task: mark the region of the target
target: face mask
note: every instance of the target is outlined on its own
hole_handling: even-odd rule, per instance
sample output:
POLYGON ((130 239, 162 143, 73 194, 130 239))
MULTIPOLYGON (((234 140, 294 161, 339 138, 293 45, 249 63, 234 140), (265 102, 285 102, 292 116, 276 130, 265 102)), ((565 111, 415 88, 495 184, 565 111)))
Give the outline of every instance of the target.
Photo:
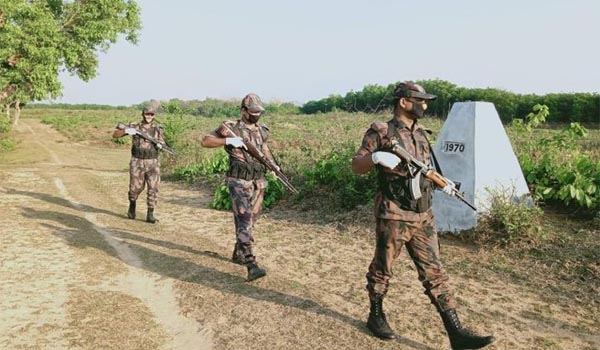
POLYGON ((424 117, 424 111, 425 113, 424 105, 422 104, 412 102, 412 108, 407 112, 416 119, 419 119, 424 117))
POLYGON ((246 111, 242 114, 249 123, 254 124, 258 122, 261 116, 261 114, 254 114, 256 115, 251 114, 247 111, 246 111))

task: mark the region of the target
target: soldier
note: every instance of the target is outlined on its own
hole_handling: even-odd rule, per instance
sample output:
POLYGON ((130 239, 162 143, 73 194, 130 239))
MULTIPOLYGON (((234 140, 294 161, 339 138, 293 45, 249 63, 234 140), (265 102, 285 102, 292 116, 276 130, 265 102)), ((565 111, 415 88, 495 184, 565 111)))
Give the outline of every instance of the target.
POLYGON ((141 122, 135 122, 127 124, 121 123, 118 124, 113 134, 113 138, 119 138, 129 134, 133 136, 131 152, 132 156, 130 163, 130 179, 128 196, 129 200, 129 206, 127 215, 129 219, 135 219, 136 215, 136 201, 139 195, 147 184, 147 212, 146 221, 150 223, 155 223, 159 221, 154 215, 154 210, 157 200, 160 182, 160 166, 158 158, 159 152, 162 148, 162 144, 155 144, 137 135, 136 129, 141 131, 154 138, 164 144, 164 131, 161 125, 154 122, 154 118, 160 106, 158 101, 153 100, 143 108, 141 122))
POLYGON ((241 118, 235 121, 225 121, 215 130, 203 137, 201 142, 202 146, 211 148, 223 146, 229 157, 229 167, 225 177, 231 197, 236 236, 236 242, 233 250, 232 261, 237 264, 245 265, 248 271, 247 280, 251 281, 266 276, 266 270, 258 266, 253 250, 253 226, 261 213, 264 194, 267 183, 265 177, 266 167, 248 153, 244 142, 250 142, 269 160, 274 164, 276 164, 267 144, 269 135, 269 130, 265 125, 258 122, 265 110, 262 105, 261 99, 255 93, 251 93, 242 98, 241 109, 241 118), (226 137, 227 129, 231 130, 238 137, 226 137))
MULTIPOLYGON (((431 164, 431 149, 427 136, 430 131, 419 124, 418 120, 424 117, 428 101, 436 99, 435 95, 427 94, 421 86, 409 81, 400 83, 393 92, 394 114, 393 118, 387 122, 374 122, 365 133, 361 146, 352 159, 352 171, 362 175, 376 166, 378 178, 378 192, 375 199, 376 233, 376 243, 374 256, 366 275, 370 304, 370 312, 367 325, 374 335, 382 339, 394 339, 395 335, 388 323, 382 307, 383 299, 387 292, 389 281, 392 276, 392 267, 404 244, 415 265, 426 294, 440 314, 449 337, 452 349, 480 349, 496 340, 491 336, 479 336, 462 326, 456 312, 456 303, 448 283, 448 276, 441 262, 438 238, 432 213, 431 204, 433 183, 422 176, 420 183, 421 198, 413 198, 410 189, 411 173, 407 165, 401 159, 391 152, 391 141, 397 141, 416 158, 426 164, 431 164)), ((455 185, 451 183, 442 189, 446 194, 452 195, 455 185)))

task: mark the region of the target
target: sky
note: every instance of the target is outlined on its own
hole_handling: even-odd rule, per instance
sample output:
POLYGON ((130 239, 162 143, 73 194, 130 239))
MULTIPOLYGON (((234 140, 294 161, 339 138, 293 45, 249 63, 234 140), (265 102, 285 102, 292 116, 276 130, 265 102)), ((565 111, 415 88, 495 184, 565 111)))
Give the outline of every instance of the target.
POLYGON ((600 1, 594 0, 451 0, 410 1, 400 0, 211 0, 137 0, 142 12, 142 28, 138 45, 121 40, 99 55, 98 76, 87 83, 62 72, 63 97, 53 101, 59 103, 87 103, 117 105, 130 105, 149 100, 224 98, 240 99, 249 92, 255 92, 266 102, 286 101, 300 104, 334 94, 344 95, 351 90, 358 91, 368 84, 386 85, 400 80, 441 79, 469 88, 497 88, 519 93, 600 92, 600 1))

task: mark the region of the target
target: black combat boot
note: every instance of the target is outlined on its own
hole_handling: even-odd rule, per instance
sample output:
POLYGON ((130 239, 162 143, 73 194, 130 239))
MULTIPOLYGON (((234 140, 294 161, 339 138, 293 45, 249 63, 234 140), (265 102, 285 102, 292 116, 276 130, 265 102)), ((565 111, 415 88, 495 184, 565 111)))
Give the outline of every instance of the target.
POLYGON ((494 336, 479 336, 472 331, 462 326, 455 310, 451 309, 440 313, 445 327, 447 331, 451 345, 453 350, 478 349, 485 347, 495 341, 494 336))
POLYGON ((375 336, 381 339, 388 340, 395 339, 395 335, 393 331, 390 327, 388 323, 385 315, 382 308, 383 296, 377 296, 374 298, 370 298, 370 313, 368 319, 367 325, 368 329, 372 331, 375 336))
POLYGON ((255 263, 251 263, 247 265, 248 272, 247 281, 252 281, 263 277, 266 276, 267 271, 265 269, 261 268, 255 263))
POLYGON ((136 215, 136 201, 134 200, 130 200, 129 202, 129 206, 127 215, 129 219, 135 219, 136 215))
POLYGON ((243 255, 243 254, 240 253, 238 249, 238 245, 236 244, 233 251, 232 256, 232 262, 239 265, 244 265, 246 264, 246 260, 243 255))
POLYGON ((153 223, 153 224, 159 221, 158 219, 154 217, 154 208, 148 208, 147 213, 146 222, 153 223))

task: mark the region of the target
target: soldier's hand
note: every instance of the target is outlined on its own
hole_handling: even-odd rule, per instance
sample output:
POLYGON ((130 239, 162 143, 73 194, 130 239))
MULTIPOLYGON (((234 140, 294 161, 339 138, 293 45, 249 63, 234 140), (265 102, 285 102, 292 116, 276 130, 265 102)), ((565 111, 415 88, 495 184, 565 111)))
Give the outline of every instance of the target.
POLYGON ((227 138, 225 139, 226 145, 230 145, 237 148, 245 148, 246 150, 246 147, 242 138, 240 137, 233 137, 231 138, 227 138))
POLYGON ((162 150, 163 149, 163 145, 159 143, 157 143, 156 146, 158 150, 162 150))
POLYGON ((134 128, 126 128, 125 131, 126 134, 131 135, 135 135, 136 133, 136 129, 134 128))
POLYGON ((442 191, 448 195, 451 196, 453 196, 455 192, 456 185, 451 181, 450 181, 446 186, 442 188, 442 191))
POLYGON ((379 152, 374 152, 371 156, 371 158, 374 164, 379 164, 388 168, 393 169, 401 162, 401 159, 393 153, 387 152, 377 151, 379 152))

